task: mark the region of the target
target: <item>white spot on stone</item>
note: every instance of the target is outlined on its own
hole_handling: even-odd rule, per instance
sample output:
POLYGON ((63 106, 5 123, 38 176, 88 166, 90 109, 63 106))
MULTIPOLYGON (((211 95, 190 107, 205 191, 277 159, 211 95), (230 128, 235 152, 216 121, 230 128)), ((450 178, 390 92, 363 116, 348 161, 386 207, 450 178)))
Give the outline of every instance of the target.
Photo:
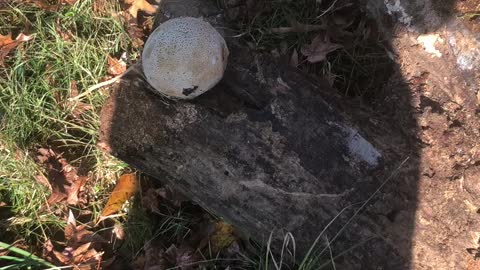
POLYGON ((349 150, 350 155, 357 160, 363 161, 367 163, 372 167, 376 167, 379 163, 379 159, 381 158, 381 154, 366 140, 354 129, 350 127, 342 127, 347 134, 347 143, 349 150))
POLYGON ((435 44, 437 41, 441 43, 445 42, 444 41, 438 34, 428 34, 424 35, 420 35, 417 39, 417 42, 421 44, 424 47, 425 51, 437 57, 442 57, 442 55, 440 51, 436 49, 435 44))

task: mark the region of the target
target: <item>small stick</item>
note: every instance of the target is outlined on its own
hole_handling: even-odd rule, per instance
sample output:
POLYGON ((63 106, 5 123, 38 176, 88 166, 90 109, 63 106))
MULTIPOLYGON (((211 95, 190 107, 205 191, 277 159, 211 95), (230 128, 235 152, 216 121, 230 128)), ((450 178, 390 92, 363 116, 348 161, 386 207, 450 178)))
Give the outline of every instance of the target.
POLYGON ((76 96, 68 99, 69 102, 76 101, 88 95, 92 92, 98 89, 109 85, 114 83, 118 81, 133 68, 137 65, 133 65, 126 70, 126 71, 119 75, 111 79, 94 85, 88 88, 87 90, 76 96))

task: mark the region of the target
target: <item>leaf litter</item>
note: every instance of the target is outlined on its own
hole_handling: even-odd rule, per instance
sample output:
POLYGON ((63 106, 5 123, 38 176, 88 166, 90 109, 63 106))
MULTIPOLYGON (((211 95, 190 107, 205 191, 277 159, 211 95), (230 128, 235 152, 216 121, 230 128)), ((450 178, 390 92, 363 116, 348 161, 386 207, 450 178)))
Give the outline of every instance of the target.
POLYGON ((46 178, 48 181, 48 186, 45 180, 45 176, 40 175, 36 177, 37 181, 42 184, 47 186, 51 190, 51 194, 47 201, 48 205, 53 205, 59 202, 65 201, 70 205, 77 205, 80 203, 86 204, 87 202, 79 199, 79 193, 87 182, 89 178, 86 176, 79 176, 77 168, 74 167, 69 164, 66 159, 49 148, 39 148, 38 151, 37 161, 46 169, 46 178))
POLYGON ((77 269, 100 269, 100 265, 105 266, 105 262, 102 263, 102 257, 104 253, 100 244, 109 242, 98 235, 87 229, 87 225, 78 225, 74 216, 70 209, 64 231, 65 243, 61 243, 57 249, 50 239, 46 241, 43 247, 43 257, 53 262, 54 262, 77 269))

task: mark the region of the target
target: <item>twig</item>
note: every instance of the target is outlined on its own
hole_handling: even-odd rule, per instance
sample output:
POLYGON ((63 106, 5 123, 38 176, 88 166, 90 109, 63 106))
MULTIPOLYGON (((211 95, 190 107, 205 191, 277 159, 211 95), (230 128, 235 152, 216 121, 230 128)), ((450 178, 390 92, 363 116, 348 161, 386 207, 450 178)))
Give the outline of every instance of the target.
POLYGON ((92 92, 100 88, 107 86, 116 82, 123 77, 123 76, 126 72, 122 73, 122 74, 115 77, 111 79, 94 85, 88 88, 87 90, 80 94, 74 97, 70 98, 68 98, 68 101, 73 102, 71 101, 76 101, 88 95, 92 92))
POLYGON ((132 65, 121 74, 111 79, 94 85, 90 87, 85 91, 82 93, 74 97, 68 99, 69 102, 76 101, 88 95, 92 92, 100 88, 107 86, 116 82, 123 78, 126 75, 132 71, 132 70, 137 72, 144 78, 143 74, 138 67, 139 67, 140 63, 135 63, 137 64, 132 65))

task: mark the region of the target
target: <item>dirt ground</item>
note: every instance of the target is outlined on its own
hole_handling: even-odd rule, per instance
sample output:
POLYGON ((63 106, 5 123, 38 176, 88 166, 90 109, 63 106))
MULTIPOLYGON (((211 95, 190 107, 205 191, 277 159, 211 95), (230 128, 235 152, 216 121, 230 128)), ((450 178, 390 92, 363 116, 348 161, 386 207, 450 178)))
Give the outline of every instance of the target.
MULTIPOLYGON (((411 263, 413 269, 479 269, 480 264, 477 260, 479 240, 480 150, 480 122, 478 106, 480 102, 479 81, 479 60, 478 21, 464 16, 444 18, 442 25, 421 34, 405 24, 398 24, 393 28, 391 43, 397 67, 395 72, 385 86, 384 98, 376 106, 398 110, 397 117, 400 123, 408 115, 414 119, 416 128, 404 126, 405 133, 410 135, 413 143, 417 145, 419 168, 416 213, 412 238, 411 263), (408 95, 407 101, 401 102, 399 87, 404 89, 408 95), (432 40, 435 49, 429 48, 428 39, 432 40), (403 81, 404 85, 398 83, 398 77, 403 81)), ((462 14, 478 10, 480 1, 457 1, 452 10, 456 10, 462 14)), ((424 17, 433 16, 431 11, 424 17)))

